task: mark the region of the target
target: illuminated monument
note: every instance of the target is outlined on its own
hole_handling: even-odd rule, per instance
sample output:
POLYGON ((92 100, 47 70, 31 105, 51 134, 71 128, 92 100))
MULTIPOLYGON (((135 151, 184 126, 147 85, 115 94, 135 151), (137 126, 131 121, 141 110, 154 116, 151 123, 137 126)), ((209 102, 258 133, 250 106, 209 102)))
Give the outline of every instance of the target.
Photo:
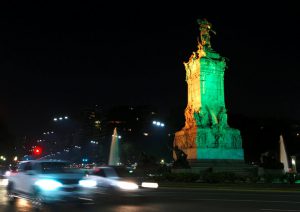
POLYGON ((198 50, 191 55, 188 62, 184 63, 186 74, 186 80, 188 88, 188 99, 187 106, 185 110, 185 125, 180 131, 176 132, 174 142, 174 147, 177 147, 185 152, 189 161, 210 160, 244 161, 244 152, 242 146, 242 141, 240 131, 229 127, 227 121, 227 115, 224 97, 224 74, 226 67, 226 60, 211 48, 210 39, 210 33, 215 33, 212 29, 211 23, 204 19, 198 21, 200 33, 200 40, 198 40, 198 50))

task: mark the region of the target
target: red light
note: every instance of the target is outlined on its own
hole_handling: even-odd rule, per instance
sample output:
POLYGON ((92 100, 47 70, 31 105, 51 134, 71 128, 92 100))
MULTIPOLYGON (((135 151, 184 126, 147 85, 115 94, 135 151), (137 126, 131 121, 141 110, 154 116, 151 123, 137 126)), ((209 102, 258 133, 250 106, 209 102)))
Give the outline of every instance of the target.
POLYGON ((42 151, 41 147, 38 147, 38 146, 34 148, 33 151, 34 155, 39 155, 43 152, 42 151))

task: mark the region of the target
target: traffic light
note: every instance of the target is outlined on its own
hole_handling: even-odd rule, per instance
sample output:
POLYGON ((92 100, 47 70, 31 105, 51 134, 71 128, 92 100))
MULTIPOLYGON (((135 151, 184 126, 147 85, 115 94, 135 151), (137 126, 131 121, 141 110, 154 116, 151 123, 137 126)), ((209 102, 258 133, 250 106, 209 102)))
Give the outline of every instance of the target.
POLYGON ((33 150, 33 154, 36 156, 38 156, 42 154, 42 148, 38 146, 36 146, 33 150))

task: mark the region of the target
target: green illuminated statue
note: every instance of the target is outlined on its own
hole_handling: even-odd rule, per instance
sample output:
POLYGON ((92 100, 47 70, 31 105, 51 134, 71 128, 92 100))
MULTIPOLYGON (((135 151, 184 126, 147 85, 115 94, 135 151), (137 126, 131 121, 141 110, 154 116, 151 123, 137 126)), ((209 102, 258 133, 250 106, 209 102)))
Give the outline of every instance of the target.
POLYGON ((210 39, 210 32, 216 34, 212 29, 212 25, 205 19, 196 20, 199 24, 200 36, 200 40, 198 40, 198 48, 196 52, 193 52, 188 62, 184 63, 186 71, 186 80, 188 87, 188 95, 187 106, 185 110, 185 125, 180 131, 176 132, 174 144, 186 153, 189 160, 210 159, 244 160, 244 152, 242 146, 242 141, 240 131, 229 127, 227 120, 227 113, 224 96, 224 74, 226 67, 226 60, 212 49, 210 39))

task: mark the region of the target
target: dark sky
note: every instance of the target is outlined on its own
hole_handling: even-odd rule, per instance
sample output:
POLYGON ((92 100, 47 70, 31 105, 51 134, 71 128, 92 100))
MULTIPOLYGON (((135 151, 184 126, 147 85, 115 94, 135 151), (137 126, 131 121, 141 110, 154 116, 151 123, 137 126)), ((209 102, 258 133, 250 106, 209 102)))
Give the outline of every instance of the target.
POLYGON ((237 4, 200 1, 163 4, 144 1, 139 4, 113 2, 109 4, 97 3, 82 3, 56 4, 20 4, 2 6, 0 22, 1 29, 0 40, 0 67, 1 71, 0 86, 0 116, 9 126, 11 131, 21 134, 41 130, 44 124, 58 114, 67 114, 72 113, 88 105, 132 104, 136 105, 153 104, 167 111, 175 108, 183 111, 177 115, 182 116, 187 101, 184 62, 188 60, 191 53, 196 50, 198 31, 197 18, 206 18, 212 23, 217 35, 212 35, 211 41, 213 49, 229 59, 228 68, 225 73, 225 101, 229 112, 249 116, 264 116, 300 119, 300 85, 299 80, 300 42, 299 29, 300 14, 297 6, 287 1, 269 4, 252 1, 237 4))

